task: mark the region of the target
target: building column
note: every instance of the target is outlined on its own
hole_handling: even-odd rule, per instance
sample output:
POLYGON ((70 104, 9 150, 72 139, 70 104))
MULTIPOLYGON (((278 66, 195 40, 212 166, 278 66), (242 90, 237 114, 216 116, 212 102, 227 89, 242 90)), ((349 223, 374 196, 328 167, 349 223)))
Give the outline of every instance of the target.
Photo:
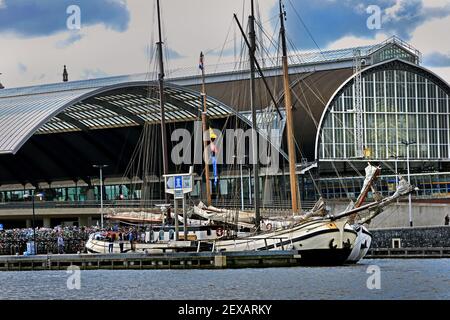
POLYGON ((51 228, 51 218, 49 217, 43 217, 43 227, 46 228, 51 228))
POLYGON ((92 201, 96 200, 95 196, 94 187, 89 187, 86 193, 86 200, 91 201, 92 201))
POLYGON ((266 175, 264 178, 265 178, 264 189, 263 200, 263 204, 267 206, 273 204, 274 199, 273 194, 274 196, 274 182, 272 178, 266 175))
POLYGON ((32 220, 30 219, 26 219, 26 228, 32 228, 32 220))
POLYGON ((79 227, 86 226, 84 227, 89 226, 89 218, 91 217, 84 216, 80 216, 78 219, 78 223, 79 227))

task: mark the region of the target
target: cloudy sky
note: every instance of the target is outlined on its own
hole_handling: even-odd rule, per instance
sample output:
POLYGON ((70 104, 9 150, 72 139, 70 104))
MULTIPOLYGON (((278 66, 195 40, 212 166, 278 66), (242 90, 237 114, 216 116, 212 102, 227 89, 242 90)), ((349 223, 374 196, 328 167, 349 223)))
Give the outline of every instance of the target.
MULTIPOLYGON (((155 66, 149 64, 156 40, 155 0, 0 0, 0 74, 0 80, 7 88, 61 81, 62 65, 68 65, 71 80, 153 71, 155 66), (81 28, 77 30, 68 30, 67 21, 71 16, 66 9, 72 5, 78 5, 81 11, 81 28)), ((397 35, 420 50, 424 54, 423 64, 450 82, 450 0, 286 0, 288 37, 296 50, 334 49, 379 43, 392 35, 397 35), (377 5, 381 10, 381 29, 369 29, 366 22, 370 15, 365 11, 369 5, 377 5)), ((207 65, 234 61, 242 43, 232 18, 235 12, 242 21, 249 12, 250 0, 162 0, 164 39, 169 71, 190 67, 195 73, 200 50, 205 51, 207 65)), ((256 0, 257 17, 264 30, 260 34, 269 45, 268 37, 276 36, 277 27, 277 0, 256 0)))

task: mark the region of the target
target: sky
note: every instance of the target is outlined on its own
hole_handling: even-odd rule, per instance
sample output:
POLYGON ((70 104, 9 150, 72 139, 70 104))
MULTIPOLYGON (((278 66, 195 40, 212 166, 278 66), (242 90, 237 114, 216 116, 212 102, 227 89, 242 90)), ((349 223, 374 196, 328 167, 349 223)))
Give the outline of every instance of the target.
MULTIPOLYGON (((70 80, 76 80, 154 71, 156 66, 152 59, 157 39, 156 10, 156 0, 0 0, 0 74, 0 82, 7 88, 57 82, 62 80, 63 65, 67 65, 70 80), (75 22, 73 4, 80 9, 80 29, 70 27, 75 22)), ((450 83, 450 0, 284 0, 287 15, 286 26, 291 49, 301 51, 337 49, 378 43, 395 34, 423 52, 423 65, 429 68, 450 83), (369 28, 367 22, 372 17, 374 6, 380 9, 380 24, 375 28, 369 28)), ((242 40, 233 18, 234 12, 246 26, 250 7, 250 0, 161 0, 163 23, 163 40, 168 72, 187 68, 194 73, 198 71, 199 51, 205 52, 206 71, 212 70, 214 65, 236 61, 239 57, 242 40)), ((278 0, 255 0, 258 23, 264 29, 256 34, 269 46, 269 38, 276 38, 279 26, 277 14, 278 10, 278 0)))

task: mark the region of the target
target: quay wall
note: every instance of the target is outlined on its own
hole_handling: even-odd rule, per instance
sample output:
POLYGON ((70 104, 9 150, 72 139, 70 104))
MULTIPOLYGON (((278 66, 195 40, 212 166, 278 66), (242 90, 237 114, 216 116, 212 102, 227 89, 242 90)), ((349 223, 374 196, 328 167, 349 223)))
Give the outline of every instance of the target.
MULTIPOLYGON (((440 203, 412 203, 412 215, 413 227, 444 226, 444 219, 447 214, 450 216, 450 204, 440 203)), ((409 227, 409 215, 408 202, 401 202, 397 203, 394 203, 389 206, 369 224, 369 229, 390 228, 396 228, 409 227)), ((327 205, 332 212, 337 212, 345 210, 349 202, 341 202, 327 202, 327 205)))
POLYGON ((374 229, 370 230, 373 236, 371 248, 393 248, 397 246, 400 248, 450 248, 450 226, 437 226, 433 227, 414 227, 382 229, 374 229))

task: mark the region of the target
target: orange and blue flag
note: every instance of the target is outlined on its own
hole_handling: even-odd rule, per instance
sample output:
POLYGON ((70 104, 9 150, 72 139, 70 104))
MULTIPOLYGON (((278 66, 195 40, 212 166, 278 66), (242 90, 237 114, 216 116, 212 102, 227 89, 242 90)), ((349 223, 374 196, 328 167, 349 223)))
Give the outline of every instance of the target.
POLYGON ((204 56, 202 51, 200 54, 199 67, 199 69, 203 71, 204 69, 204 56))

